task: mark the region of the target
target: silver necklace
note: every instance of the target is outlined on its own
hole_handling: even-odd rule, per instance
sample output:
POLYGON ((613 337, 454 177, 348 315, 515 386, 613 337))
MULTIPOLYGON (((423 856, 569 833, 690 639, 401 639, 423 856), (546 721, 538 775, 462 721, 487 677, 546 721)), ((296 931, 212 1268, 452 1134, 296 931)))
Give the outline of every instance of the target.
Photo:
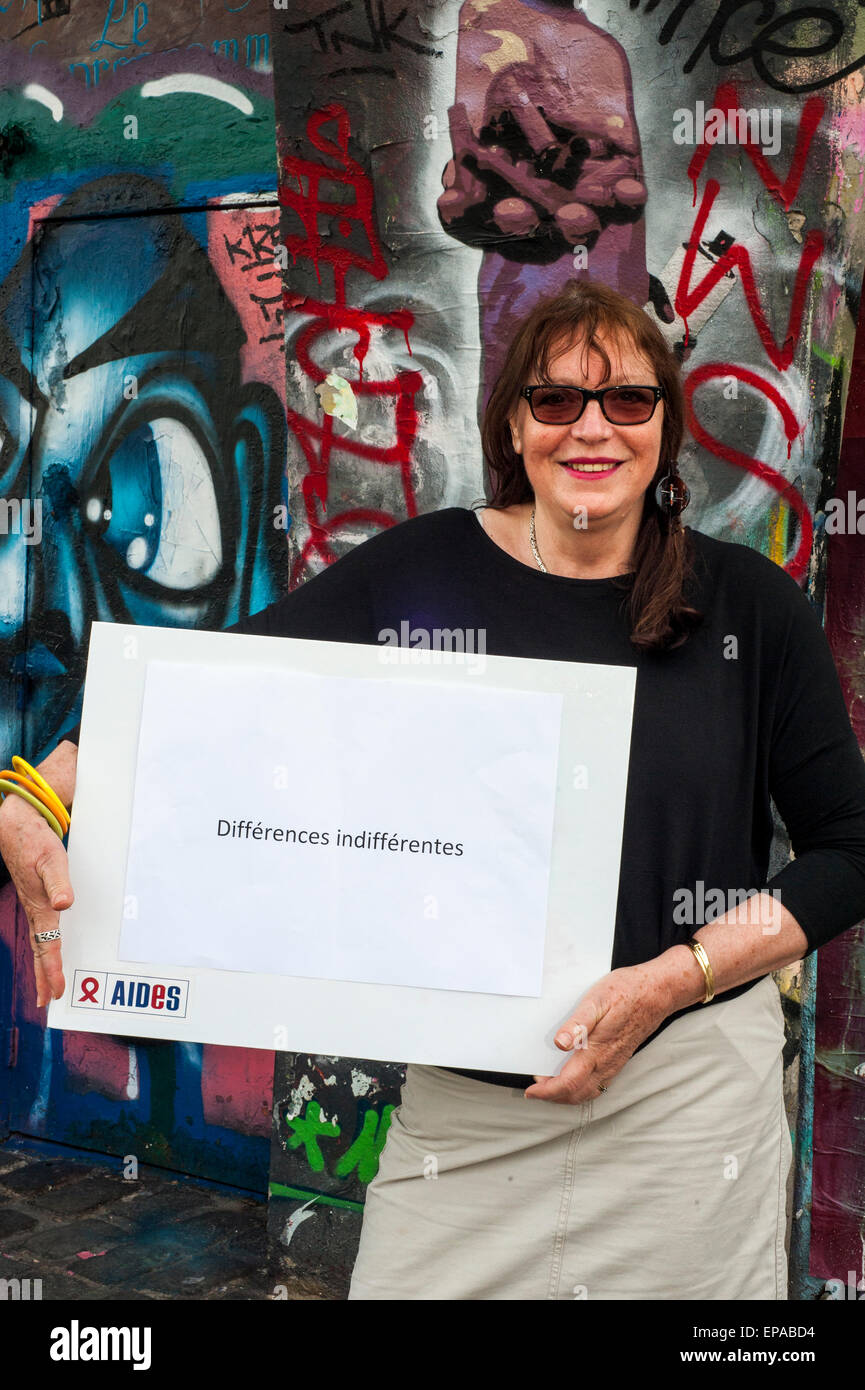
POLYGON ((535 524, 535 511, 534 506, 531 513, 529 537, 531 549, 539 569, 543 572, 548 573, 547 568, 542 560, 536 543, 535 524))

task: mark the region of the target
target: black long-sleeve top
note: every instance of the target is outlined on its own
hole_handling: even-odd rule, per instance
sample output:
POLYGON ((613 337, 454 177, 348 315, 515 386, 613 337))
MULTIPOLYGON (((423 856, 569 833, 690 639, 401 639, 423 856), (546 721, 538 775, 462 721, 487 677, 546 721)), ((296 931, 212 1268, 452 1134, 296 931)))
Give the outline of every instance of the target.
MULTIPOLYGON (((692 935, 703 921, 686 913, 689 892, 696 911, 709 898, 706 919, 722 913, 740 890, 772 890, 800 924, 812 950, 865 918, 865 767, 848 717, 833 660, 818 615, 791 576, 758 552, 687 528, 697 556, 689 597, 704 615, 704 622, 676 650, 641 652, 630 643, 623 589, 609 579, 578 579, 548 574, 514 559, 486 534, 473 510, 451 508, 417 517, 378 534, 272 605, 229 630, 243 633, 368 643, 418 628, 482 630, 488 654, 636 666, 637 674, 612 968, 645 962, 692 935), (795 858, 767 879, 773 831, 772 798, 787 829, 795 858), (711 908, 710 889, 723 893, 726 905, 711 908)), ((526 1086, 532 1078, 499 1073, 467 1072, 501 1084, 526 1086)), ((752 980, 717 997, 727 1000, 756 983, 752 980)))

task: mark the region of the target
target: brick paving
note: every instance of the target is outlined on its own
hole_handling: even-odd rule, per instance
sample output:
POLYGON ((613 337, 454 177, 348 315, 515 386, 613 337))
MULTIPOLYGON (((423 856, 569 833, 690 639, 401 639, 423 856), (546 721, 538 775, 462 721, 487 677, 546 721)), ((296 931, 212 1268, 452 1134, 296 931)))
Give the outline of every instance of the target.
MULTIPOLYGON (((150 1167, 140 1169, 138 1179, 128 1180, 98 1157, 57 1158, 18 1148, 14 1144, 0 1145, 0 1279, 29 1279, 31 1299, 41 1279, 41 1300, 259 1300, 273 1298, 277 1279, 285 1285, 285 1276, 267 1272, 266 1200, 215 1188, 150 1167)), ((310 1298, 300 1283, 288 1297, 310 1298)))

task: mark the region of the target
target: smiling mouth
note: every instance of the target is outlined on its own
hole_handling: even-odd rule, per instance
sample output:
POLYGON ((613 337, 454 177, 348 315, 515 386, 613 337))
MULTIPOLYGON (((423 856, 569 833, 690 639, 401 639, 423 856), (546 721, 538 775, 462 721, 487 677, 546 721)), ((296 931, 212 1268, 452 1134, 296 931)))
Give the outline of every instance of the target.
POLYGON ((621 465, 621 461, 594 463, 586 463, 563 460, 560 465, 573 473, 581 475, 604 475, 613 473, 621 465))

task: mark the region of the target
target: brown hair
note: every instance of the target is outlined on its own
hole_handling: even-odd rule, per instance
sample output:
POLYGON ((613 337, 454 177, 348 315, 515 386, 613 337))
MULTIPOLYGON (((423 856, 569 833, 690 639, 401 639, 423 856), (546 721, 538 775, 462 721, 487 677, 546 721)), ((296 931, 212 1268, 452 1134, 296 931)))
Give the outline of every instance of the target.
POLYGON ((670 649, 680 646, 704 616, 686 602, 685 588, 693 572, 694 546, 677 518, 671 519, 657 506, 654 495, 657 483, 677 459, 684 433, 684 400, 678 361, 657 327, 644 312, 624 296, 598 282, 573 281, 557 295, 539 301, 521 323, 505 357, 506 364, 493 389, 484 413, 481 436, 491 484, 490 509, 502 509, 533 499, 533 492, 520 457, 513 449, 509 420, 518 407, 520 389, 534 377, 540 382, 548 381, 549 360, 579 341, 602 358, 606 381, 612 371, 609 356, 597 336, 599 329, 612 343, 630 345, 653 366, 659 385, 664 388, 662 434, 658 468, 645 494, 642 520, 631 560, 635 574, 617 577, 615 583, 629 591, 630 642, 641 649, 670 649))

